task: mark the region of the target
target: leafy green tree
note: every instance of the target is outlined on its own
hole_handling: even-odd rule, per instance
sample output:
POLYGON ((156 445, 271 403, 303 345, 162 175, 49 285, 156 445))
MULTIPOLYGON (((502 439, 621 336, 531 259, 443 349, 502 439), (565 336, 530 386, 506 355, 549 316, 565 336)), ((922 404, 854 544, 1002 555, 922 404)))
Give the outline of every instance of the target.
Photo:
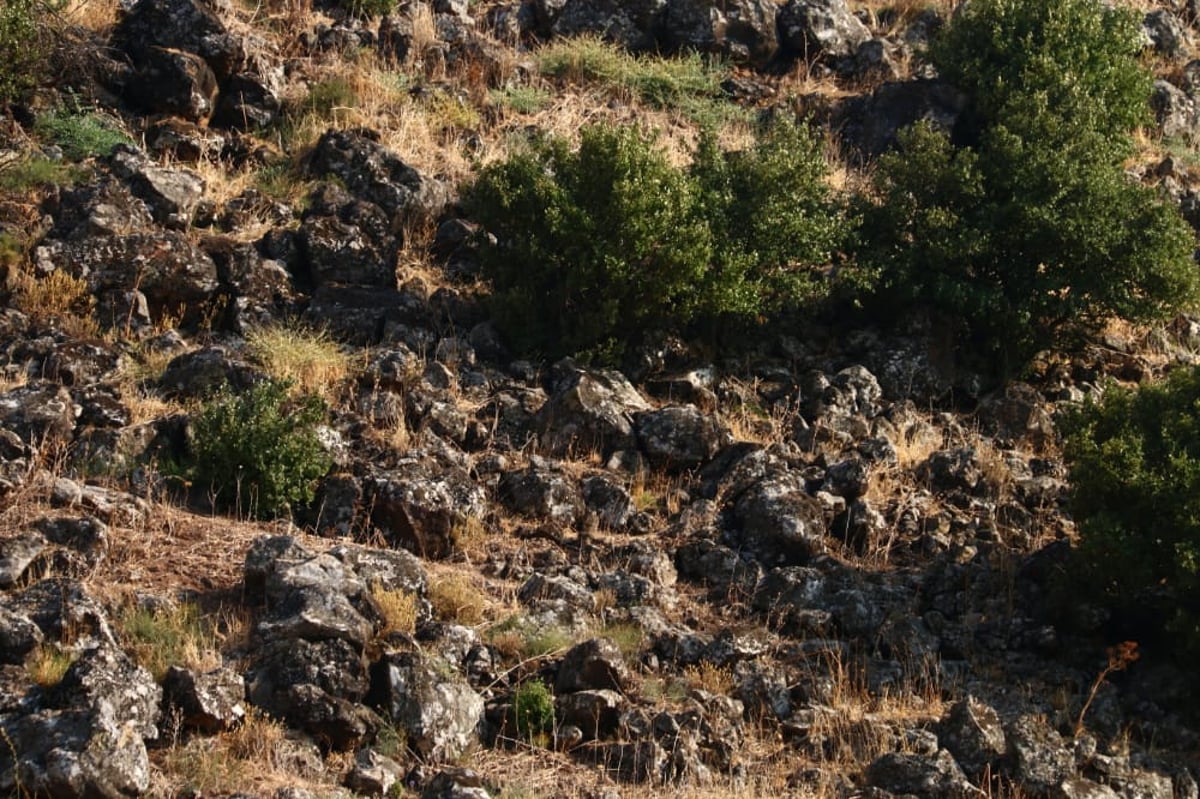
POLYGON ((1070 465, 1073 490, 1071 505, 1080 533, 1078 584, 1093 598, 1106 604, 1126 627, 1140 636, 1171 634, 1189 654, 1200 653, 1200 368, 1178 370, 1162 383, 1133 390, 1110 387, 1100 402, 1089 403, 1074 411, 1064 422, 1066 457, 1070 465))
POLYGON ((861 266, 875 279, 875 308, 884 314, 923 309, 969 335, 973 347, 1003 372, 1020 368, 1040 348, 1073 345, 1112 316, 1143 322, 1167 316, 1200 297, 1192 230, 1153 191, 1133 183, 1124 173, 1122 162, 1131 149, 1130 128, 1145 117, 1148 79, 1136 61, 1137 42, 1127 13, 1103 8, 1097 0, 973 0, 934 46, 931 57, 944 75, 970 93, 971 134, 961 147, 924 124, 903 135, 899 151, 881 158, 873 178, 874 196, 862 207, 861 266))
POLYGON ((315 481, 327 472, 332 462, 317 434, 317 426, 324 420, 326 411, 323 401, 312 395, 290 398, 288 381, 266 380, 239 394, 224 389, 205 405, 191 423, 192 477, 199 485, 212 487, 219 501, 259 517, 270 517, 313 499, 315 481))

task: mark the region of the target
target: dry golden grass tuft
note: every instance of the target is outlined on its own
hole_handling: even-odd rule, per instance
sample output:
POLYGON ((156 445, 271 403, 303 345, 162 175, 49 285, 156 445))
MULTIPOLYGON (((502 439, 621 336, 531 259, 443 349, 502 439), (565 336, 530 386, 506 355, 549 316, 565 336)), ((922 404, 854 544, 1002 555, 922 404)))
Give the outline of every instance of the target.
POLYGON ((250 355, 263 366, 271 377, 293 383, 293 392, 299 394, 313 394, 332 404, 340 398, 352 371, 350 356, 326 332, 294 324, 255 328, 246 335, 250 355))
POLYGON ((432 580, 429 587, 429 599, 433 607, 435 617, 444 622, 452 622, 469 626, 479 625, 485 621, 490 602, 483 590, 468 576, 460 572, 446 572, 432 580))
POLYGON ((383 638, 393 633, 411 634, 415 632, 418 614, 416 596, 412 592, 401 590, 386 590, 378 586, 372 586, 371 595, 383 618, 383 623, 378 633, 379 637, 383 638))
POLYGON ((728 695, 734 687, 733 676, 728 668, 719 667, 709 661, 703 661, 696 665, 687 667, 684 671, 684 679, 692 689, 697 689, 720 695, 728 695))
POLYGON ((140 665, 149 671, 160 682, 169 668, 175 665, 201 670, 210 670, 222 665, 216 619, 202 615, 196 604, 182 603, 172 608, 156 609, 129 604, 118 613, 115 622, 126 648, 140 665))
POLYGON ((36 648, 27 658, 25 668, 30 678, 34 683, 43 688, 50 688, 57 685, 62 680, 75 658, 73 653, 53 645, 44 643, 36 648))
POLYGON ((116 24, 120 11, 121 6, 119 0, 69 0, 61 13, 64 18, 73 25, 78 25, 88 30, 98 33, 107 33, 116 24))
POLYGON ((65 333, 74 338, 97 338, 100 333, 99 326, 92 314, 96 303, 86 281, 58 269, 40 278, 23 269, 18 268, 10 273, 9 286, 12 293, 12 304, 36 322, 56 324, 65 333))

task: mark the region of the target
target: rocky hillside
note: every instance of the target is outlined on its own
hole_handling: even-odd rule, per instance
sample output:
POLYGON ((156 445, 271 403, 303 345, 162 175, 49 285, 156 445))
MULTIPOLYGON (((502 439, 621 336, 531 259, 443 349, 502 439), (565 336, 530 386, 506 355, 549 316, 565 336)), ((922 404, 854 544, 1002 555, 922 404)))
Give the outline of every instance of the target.
MULTIPOLYGON (((60 9, 25 3, 34 24, 11 46, 12 92, 0 148, 0 789, 15 797, 604 797, 1024 797, 1196 799, 1200 759, 1196 676, 1163 641, 1073 594, 1076 533, 1058 422, 1064 408, 1102 392, 1109 378, 1132 386, 1198 360, 1200 320, 1185 315, 1152 330, 1115 322, 1073 353, 1040 355, 1018 380, 997 384, 924 319, 885 328, 855 314, 780 314, 724 345, 650 330, 615 369, 515 352, 490 318, 477 227, 458 202, 463 182, 515 150, 529 130, 574 138, 585 123, 655 127, 671 160, 684 163, 704 127, 735 148, 760 115, 805 115, 828 132, 831 190, 859 187, 902 128, 921 118, 953 129, 965 100, 924 63, 925 45, 950 18, 950 3, 864 0, 536 0, 488 4, 196 0, 83 0, 60 9)), ((1126 167, 1199 224, 1200 60, 1193 2, 1141 9, 1155 116, 1126 167)))

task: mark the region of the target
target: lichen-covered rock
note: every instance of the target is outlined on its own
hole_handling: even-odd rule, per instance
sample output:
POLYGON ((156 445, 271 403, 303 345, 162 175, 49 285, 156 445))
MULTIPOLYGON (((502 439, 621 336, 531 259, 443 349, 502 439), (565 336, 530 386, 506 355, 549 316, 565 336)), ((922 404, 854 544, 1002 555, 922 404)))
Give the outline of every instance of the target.
POLYGON ((807 493, 805 481, 801 475, 790 471, 770 474, 752 485, 741 494, 733 508, 733 520, 735 527, 729 535, 744 549, 753 553, 766 565, 805 563, 822 550, 826 524, 823 511, 819 503, 807 493))
POLYGON ((127 52, 138 65, 142 64, 156 51, 163 48, 193 53, 203 58, 218 79, 225 79, 240 69, 245 62, 246 54, 244 42, 231 33, 211 5, 203 0, 138 0, 122 16, 113 34, 113 43, 127 52))
POLYGON ((396 258, 400 243, 392 231, 392 224, 384 210, 372 203, 356 199, 332 184, 324 184, 315 190, 299 230, 298 240, 306 260, 310 279, 316 285, 331 283, 396 288, 396 258))
POLYGON ((381 207, 391 219, 395 230, 402 224, 436 220, 450 199, 450 192, 441 181, 427 176, 405 163, 378 142, 378 135, 367 131, 328 130, 319 140, 313 151, 310 168, 318 176, 336 176, 356 197, 381 207))
POLYGON ((636 446, 634 414, 651 410, 648 403, 620 372, 582 369, 563 361, 554 367, 561 373, 549 398, 537 413, 534 425, 544 447, 557 454, 580 453, 596 449, 604 453, 614 450, 631 449, 636 446))
POLYGON ((423 557, 445 557, 454 550, 459 532, 468 519, 482 519, 486 513, 487 503, 485 492, 468 476, 455 468, 424 475, 417 467, 378 474, 364 482, 364 494, 371 511, 371 521, 388 540, 423 557))
POLYGON ((417 653, 395 653, 384 655, 373 667, 373 684, 379 693, 373 697, 396 726, 405 732, 410 748, 427 761, 442 762, 458 757, 479 741, 479 727, 483 717, 484 701, 457 673, 447 673, 447 665, 442 661, 417 653))
POLYGON ((939 741, 954 757, 966 774, 976 778, 990 767, 994 769, 1007 750, 1007 743, 1001 719, 993 708, 969 696, 953 705, 937 727, 939 741))
POLYGON ((29 530, 15 536, 0 539, 0 589, 10 588, 19 581, 27 568, 45 551, 47 542, 43 535, 35 530, 29 530))
POLYGON ((174 710, 183 726, 211 734, 231 729, 245 718, 245 685, 242 676, 225 667, 206 672, 199 672, 178 666, 171 666, 162 681, 166 705, 174 710))
POLYGON ((663 22, 663 41, 668 49, 690 49, 719 54, 735 62, 764 65, 774 56, 779 47, 776 19, 777 5, 769 0, 734 0, 730 2, 715 2, 711 0, 668 0, 663 22))
POLYGON ((557 725, 573 725, 581 731, 583 741, 589 741, 610 738, 616 734, 621 712, 626 708, 628 703, 622 694, 615 690, 602 689, 598 690, 583 690, 558 696, 555 705, 556 710, 555 719, 557 725))
POLYGON ((137 149, 130 146, 121 146, 115 150, 110 160, 113 173, 128 182, 134 194, 146 202, 158 223, 171 228, 186 229, 190 224, 193 214, 205 191, 205 182, 198 174, 186 169, 165 168, 155 164, 137 149))
POLYGON ((60 797, 104 797, 108 799, 139 795, 149 788, 150 764, 144 741, 156 737, 162 692, 148 672, 132 663, 125 654, 111 645, 84 650, 59 682, 46 696, 44 706, 36 712, 0 719, 0 728, 8 745, 0 748, 0 786, 2 790, 60 797))
POLYGON ((277 569, 267 576, 265 590, 268 612, 257 626, 258 635, 264 640, 301 638, 310 640, 341 639, 362 647, 374 632, 373 608, 369 599, 369 587, 351 568, 331 555, 322 554, 309 559, 277 569))
POLYGON ((1007 745, 1006 763, 1010 777, 1030 790, 1039 793, 1052 791, 1075 773, 1075 761, 1073 753, 1060 736, 1043 717, 1035 715, 1023 715, 1006 724, 1004 728, 1007 745))
POLYGON ((54 383, 39 381, 0 393, 0 426, 18 435, 25 444, 36 447, 66 442, 72 435, 81 409, 72 399, 68 389, 54 383))
POLYGON ((576 645, 569 650, 560 662, 554 692, 561 695, 584 690, 611 690, 623 693, 631 677, 622 652, 609 638, 594 638, 576 645))
POLYGON ((540 459, 524 470, 507 472, 501 476, 497 490, 500 501, 511 510, 524 516, 543 519, 571 526, 583 517, 584 503, 577 481, 559 469, 555 469, 547 462, 540 459))
POLYGON ((663 469, 685 470, 700 467, 714 457, 722 446, 731 442, 732 438, 728 430, 724 429, 713 416, 702 412, 693 406, 665 408, 636 415, 636 431, 640 449, 652 465, 663 469))

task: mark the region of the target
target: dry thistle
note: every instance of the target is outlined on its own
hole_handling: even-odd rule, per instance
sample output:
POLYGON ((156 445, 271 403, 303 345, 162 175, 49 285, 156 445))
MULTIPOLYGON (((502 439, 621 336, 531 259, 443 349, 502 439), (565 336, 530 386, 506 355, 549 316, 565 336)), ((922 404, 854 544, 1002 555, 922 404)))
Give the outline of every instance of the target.
POLYGON ((1106 648, 1107 663, 1094 680, 1077 719, 1074 731, 1075 737, 1081 735, 1084 729, 1084 719, 1100 688, 1113 673, 1125 670, 1130 665, 1140 658, 1140 654, 1137 650, 1137 643, 1133 641, 1125 641, 1114 647, 1106 648))

